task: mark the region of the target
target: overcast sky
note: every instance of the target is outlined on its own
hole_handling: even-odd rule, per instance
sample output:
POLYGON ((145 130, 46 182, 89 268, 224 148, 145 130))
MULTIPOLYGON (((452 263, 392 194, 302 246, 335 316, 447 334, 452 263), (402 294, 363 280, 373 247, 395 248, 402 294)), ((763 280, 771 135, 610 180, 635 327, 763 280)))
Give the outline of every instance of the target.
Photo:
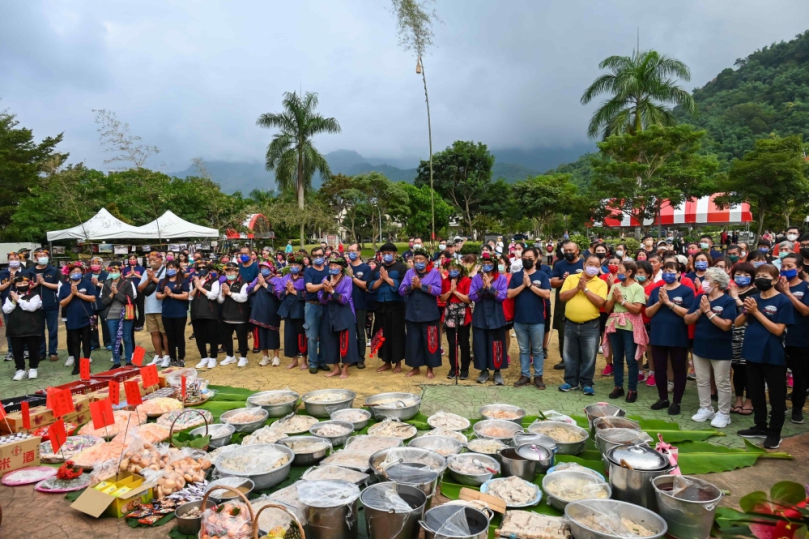
MULTIPOLYGON (((323 152, 349 148, 369 157, 426 157, 426 118, 421 78, 415 74, 415 58, 398 47, 395 21, 387 0, 146 1, 12 0, 3 3, 0 30, 0 107, 9 109, 40 138, 63 131, 71 160, 102 168, 103 155, 91 109, 113 109, 147 143, 159 146, 163 152, 151 165, 171 171, 184 169, 195 155, 210 160, 261 161, 272 132, 254 126, 260 113, 279 110, 283 91, 318 91, 321 114, 338 118, 343 133, 319 136, 315 142, 323 152)), ((630 55, 640 26, 641 49, 653 48, 683 61, 693 70, 688 89, 701 86, 737 59, 775 41, 789 40, 809 27, 807 0, 681 0, 664 2, 601 0, 436 0, 435 9, 443 22, 435 27, 435 46, 424 60, 432 105, 434 146, 438 150, 458 139, 482 141, 492 148, 564 147, 587 142, 585 131, 592 108, 579 105, 580 94, 599 73, 597 63, 608 55, 630 55)))

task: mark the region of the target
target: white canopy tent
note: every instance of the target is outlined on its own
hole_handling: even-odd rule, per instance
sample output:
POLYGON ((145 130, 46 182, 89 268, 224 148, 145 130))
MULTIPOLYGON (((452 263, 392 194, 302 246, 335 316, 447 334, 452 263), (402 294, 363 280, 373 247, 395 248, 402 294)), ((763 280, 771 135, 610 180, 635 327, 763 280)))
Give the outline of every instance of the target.
POLYGON ((170 211, 166 211, 163 215, 151 222, 137 228, 138 238, 159 238, 163 239, 186 238, 219 237, 219 232, 215 229, 194 224, 186 221, 170 211))
POLYGON ((108 212, 104 207, 96 215, 80 225, 67 229, 48 232, 47 237, 49 242, 64 240, 82 240, 86 241, 95 240, 120 239, 136 239, 148 237, 142 235, 140 228, 129 225, 121 221, 108 212))

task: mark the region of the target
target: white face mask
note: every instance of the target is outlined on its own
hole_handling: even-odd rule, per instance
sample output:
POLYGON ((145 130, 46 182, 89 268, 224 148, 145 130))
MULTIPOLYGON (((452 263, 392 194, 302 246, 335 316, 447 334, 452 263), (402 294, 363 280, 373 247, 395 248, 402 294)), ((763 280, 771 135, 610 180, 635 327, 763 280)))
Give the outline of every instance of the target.
POLYGON ((422 245, 420 244, 414 244, 413 247, 413 249, 421 249, 422 247, 422 245))
POLYGON ((798 235, 794 234, 789 234, 786 236, 788 240, 793 242, 798 239, 798 235))
POLYGON ((446 250, 446 245, 439 245, 439 250, 444 251, 442 250, 446 250))

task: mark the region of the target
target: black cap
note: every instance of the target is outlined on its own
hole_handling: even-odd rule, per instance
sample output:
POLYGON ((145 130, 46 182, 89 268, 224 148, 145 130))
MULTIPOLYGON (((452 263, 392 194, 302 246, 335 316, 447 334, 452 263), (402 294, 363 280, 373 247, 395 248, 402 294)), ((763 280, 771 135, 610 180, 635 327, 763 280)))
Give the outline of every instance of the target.
POLYGON ((30 251, 30 249, 26 248, 22 248, 16 253, 21 255, 22 254, 29 253, 30 251))
POLYGON ((238 264, 231 262, 228 263, 224 265, 224 267, 225 270, 229 270, 233 269, 238 270, 239 268, 238 264))
POLYGON ((380 249, 381 252, 398 252, 398 249, 395 244, 391 243, 392 242, 388 242, 383 245, 380 249))
POLYGON ((26 276, 19 273, 15 276, 14 282, 15 284, 23 282, 28 282, 30 281, 29 277, 26 276))

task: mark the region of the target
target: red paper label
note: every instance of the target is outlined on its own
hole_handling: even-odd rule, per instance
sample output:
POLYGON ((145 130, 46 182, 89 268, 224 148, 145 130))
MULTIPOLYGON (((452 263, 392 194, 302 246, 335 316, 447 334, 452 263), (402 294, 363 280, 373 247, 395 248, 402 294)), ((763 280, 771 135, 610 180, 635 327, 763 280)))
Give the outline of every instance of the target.
POLYGON ((53 411, 53 396, 56 391, 58 391, 54 388, 51 387, 46 389, 46 408, 53 411))
POLYGON ((60 390, 56 389, 53 393, 51 401, 53 405, 52 409, 53 413, 57 417, 62 417, 65 415, 75 412, 74 404, 72 398, 72 392, 68 389, 60 390))
POLYGON ((90 380, 91 371, 90 368, 90 362, 89 358, 80 358, 80 380, 90 380))
POLYGON ((144 388, 148 388, 154 386, 159 385, 159 380, 158 373, 156 365, 150 365, 140 369, 142 379, 144 388))
POLYGON ((186 400, 187 388, 187 381, 186 376, 181 376, 181 390, 182 400, 184 401, 186 400))
POLYGON ((27 430, 31 429, 30 419, 29 404, 26 400, 21 403, 21 411, 23 423, 23 427, 27 430))
POLYGON ((120 403, 120 385, 118 381, 111 380, 109 383, 109 398, 112 404, 117 405, 120 403))
POLYGON ((143 364, 143 362, 145 355, 145 348, 138 346, 136 346, 132 358, 132 363, 140 368, 143 364))
MULTIPOLYGON (((1 402, 0 405, 0 420, 1 420, 5 419, 6 415, 6 412, 1 402)), ((22 404, 26 404, 28 403, 24 403, 22 404)))
POLYGON ((91 415, 93 422, 93 427, 96 429, 100 429, 111 425, 115 422, 113 413, 112 404, 108 398, 103 400, 94 402, 90 404, 91 415))
POLYGON ((137 406, 142 404, 142 400, 139 387, 137 382, 133 381, 126 381, 124 385, 127 402, 128 406, 137 406))
POLYGON ((64 420, 60 418, 58 421, 51 425, 48 431, 53 451, 55 453, 59 450, 66 440, 67 435, 66 434, 64 420))

